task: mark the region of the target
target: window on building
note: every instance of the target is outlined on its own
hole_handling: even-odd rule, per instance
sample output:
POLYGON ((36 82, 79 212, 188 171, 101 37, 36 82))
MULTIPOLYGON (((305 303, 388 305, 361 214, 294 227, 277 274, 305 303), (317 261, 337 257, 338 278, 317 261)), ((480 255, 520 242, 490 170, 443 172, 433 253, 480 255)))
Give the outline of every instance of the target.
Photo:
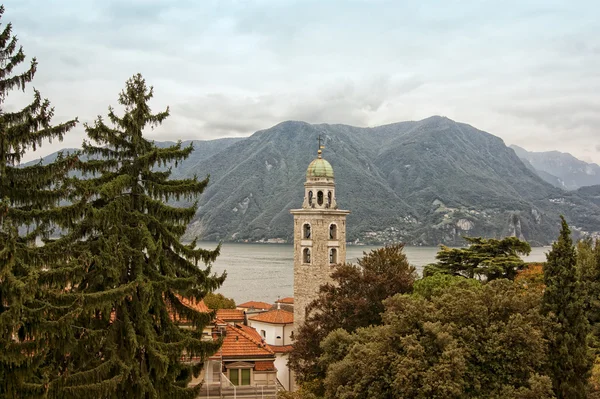
POLYGON ((262 338, 266 338, 266 332, 265 330, 261 330, 261 331, 260 333, 262 338))
POLYGON ((323 193, 322 191, 318 191, 317 196, 317 202, 320 207, 323 203, 324 198, 323 197, 323 193))
POLYGON ((246 368, 247 369, 229 369, 229 378, 232 384, 237 386, 242 385, 250 385, 251 381, 251 370, 246 368))
POLYGON ((311 228, 310 224, 307 223, 303 225, 303 237, 306 239, 310 239, 311 237, 311 228))
POLYGON ((229 372, 229 378, 232 384, 237 386, 238 384, 239 386, 239 369, 230 369, 229 372))
POLYGON ((303 263, 308 264, 310 264, 311 260, 310 248, 304 248, 303 253, 303 263))
POLYGON ((337 264, 337 249, 333 248, 331 250, 330 248, 329 256, 330 260, 330 264, 337 264))
POLYGON ((250 385, 251 375, 251 370, 249 369, 241 369, 241 385, 250 385))
POLYGON ((327 207, 330 207, 332 202, 332 192, 330 191, 328 191, 328 198, 327 207))
POLYGON ((332 240, 337 239, 337 225, 335 224, 331 224, 329 230, 329 238, 332 240))
POLYGON ((308 199, 309 205, 312 205, 313 197, 313 192, 311 191, 309 191, 308 195, 308 199))

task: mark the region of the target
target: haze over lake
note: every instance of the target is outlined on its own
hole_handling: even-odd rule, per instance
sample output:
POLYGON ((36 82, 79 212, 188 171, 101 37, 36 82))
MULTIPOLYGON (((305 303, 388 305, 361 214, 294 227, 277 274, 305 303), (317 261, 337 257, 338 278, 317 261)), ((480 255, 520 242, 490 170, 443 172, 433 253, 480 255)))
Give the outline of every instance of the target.
MULTIPOLYGON (((227 279, 219 292, 228 297, 234 298, 237 304, 252 300, 273 302, 279 297, 293 296, 293 244, 258 244, 224 243, 220 254, 213 266, 213 271, 219 274, 227 270, 227 279)), ((438 247, 406 247, 405 252, 410 263, 414 265, 420 274, 424 265, 434 262, 438 247)), ((369 251, 379 247, 375 246, 347 246, 347 262, 355 263, 358 258, 362 257, 364 251, 369 251)), ((551 249, 547 247, 533 247, 530 256, 525 258, 526 261, 546 261, 545 254, 551 249)), ((206 249, 213 249, 218 244, 211 242, 202 242, 198 245, 206 249)))

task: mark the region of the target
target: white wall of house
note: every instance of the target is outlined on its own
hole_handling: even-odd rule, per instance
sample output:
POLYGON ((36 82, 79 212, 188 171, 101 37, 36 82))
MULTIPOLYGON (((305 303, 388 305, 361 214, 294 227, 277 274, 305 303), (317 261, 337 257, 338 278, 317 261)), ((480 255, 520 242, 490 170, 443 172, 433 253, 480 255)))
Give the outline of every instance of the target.
POLYGON ((284 354, 278 353, 276 355, 276 359, 274 363, 277 370, 277 377, 285 389, 289 391, 290 389, 290 372, 287 365, 288 361, 288 354, 284 354))
POLYGON ((293 324, 274 324, 253 320, 248 321, 249 326, 254 328, 263 338, 267 344, 279 346, 292 344, 291 335, 293 331, 293 324))

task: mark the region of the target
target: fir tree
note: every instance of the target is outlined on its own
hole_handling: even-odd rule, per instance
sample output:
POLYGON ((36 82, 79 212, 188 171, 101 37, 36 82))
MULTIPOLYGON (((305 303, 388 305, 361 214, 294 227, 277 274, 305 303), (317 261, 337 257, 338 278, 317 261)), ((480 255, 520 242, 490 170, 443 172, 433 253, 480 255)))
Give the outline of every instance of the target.
POLYGON ((553 388, 557 398, 562 399, 586 398, 586 386, 591 367, 591 359, 588 353, 588 347, 586 339, 589 327, 584 310, 583 294, 577 277, 576 262, 576 253, 570 235, 570 230, 563 216, 561 216, 562 227, 558 240, 552 245, 552 249, 547 256, 547 262, 544 269, 544 279, 545 287, 542 303, 542 313, 549 316, 553 319, 552 330, 549 336, 549 369, 553 382, 553 388))
MULTIPOLYGON (((26 58, 22 47, 17 47, 17 39, 12 32, 12 25, 8 22, 0 34, 0 349, 0 398, 33 397, 44 394, 47 369, 41 369, 46 349, 59 338, 58 322, 52 318, 56 313, 38 289, 38 279, 41 268, 48 266, 48 260, 43 257, 36 245, 36 239, 47 236, 52 225, 61 225, 67 222, 69 210, 55 207, 66 194, 61 182, 75 162, 76 158, 59 156, 55 163, 47 165, 38 164, 26 167, 20 167, 21 160, 26 151, 35 150, 44 141, 50 139, 62 139, 64 134, 76 124, 74 120, 51 127, 53 111, 48 100, 43 100, 39 92, 34 90, 33 102, 22 109, 14 112, 6 112, 7 97, 12 90, 24 90, 34 77, 37 66, 35 58, 24 72, 17 74, 15 70, 26 58), (25 234, 19 234, 19 228, 27 230, 25 234)), ((4 7, 0 5, 0 20, 4 12, 4 7)))
POLYGON ((153 96, 153 89, 148 87, 140 74, 129 79, 119 97, 124 113, 121 117, 110 107, 107 115, 113 127, 108 126, 101 117, 85 128, 91 143, 84 143, 83 153, 89 160, 79 165, 86 178, 76 183, 80 204, 85 204, 82 219, 57 244, 70 244, 69 258, 76 264, 85 265, 83 269, 73 268, 69 293, 74 298, 85 294, 81 302, 81 315, 75 322, 76 345, 65 358, 63 378, 54 382, 50 388, 51 396, 63 398, 194 398, 201 386, 187 388, 192 375, 198 375, 204 360, 218 350, 219 342, 202 340, 202 330, 211 320, 212 315, 198 312, 184 305, 181 298, 198 300, 221 285, 225 277, 211 274, 210 265, 203 269, 198 263, 210 264, 218 255, 220 247, 213 250, 196 249, 196 243, 182 244, 180 240, 196 210, 196 206, 181 208, 169 205, 168 200, 193 199, 205 189, 209 179, 169 180, 169 166, 187 158, 193 147, 182 148, 180 144, 161 149, 143 137, 144 128, 160 125, 169 114, 168 110, 153 114, 148 103, 153 96), (181 328, 173 319, 174 314, 186 319, 192 328, 181 328))

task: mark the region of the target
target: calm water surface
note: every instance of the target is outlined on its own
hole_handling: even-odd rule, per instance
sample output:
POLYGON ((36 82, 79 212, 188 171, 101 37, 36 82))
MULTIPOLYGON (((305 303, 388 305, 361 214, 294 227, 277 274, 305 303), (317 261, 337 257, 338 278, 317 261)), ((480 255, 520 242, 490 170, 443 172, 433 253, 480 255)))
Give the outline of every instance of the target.
MULTIPOLYGON (((240 303, 251 300, 273 302, 279 297, 293 296, 293 246, 289 244, 256 244, 224 243, 220 254, 213 266, 213 271, 220 273, 227 270, 227 279, 219 292, 228 297, 234 298, 236 302, 240 303)), ((434 262, 438 247, 406 247, 405 249, 409 262, 415 266, 420 273, 424 265, 434 262)), ((363 255, 364 251, 369 251, 379 247, 361 246, 347 246, 347 262, 354 262, 363 255)), ((526 261, 545 261, 545 254, 551 248, 533 248, 530 256, 525 258, 526 261)), ((200 247, 207 249, 213 249, 217 243, 201 242, 200 247)))

